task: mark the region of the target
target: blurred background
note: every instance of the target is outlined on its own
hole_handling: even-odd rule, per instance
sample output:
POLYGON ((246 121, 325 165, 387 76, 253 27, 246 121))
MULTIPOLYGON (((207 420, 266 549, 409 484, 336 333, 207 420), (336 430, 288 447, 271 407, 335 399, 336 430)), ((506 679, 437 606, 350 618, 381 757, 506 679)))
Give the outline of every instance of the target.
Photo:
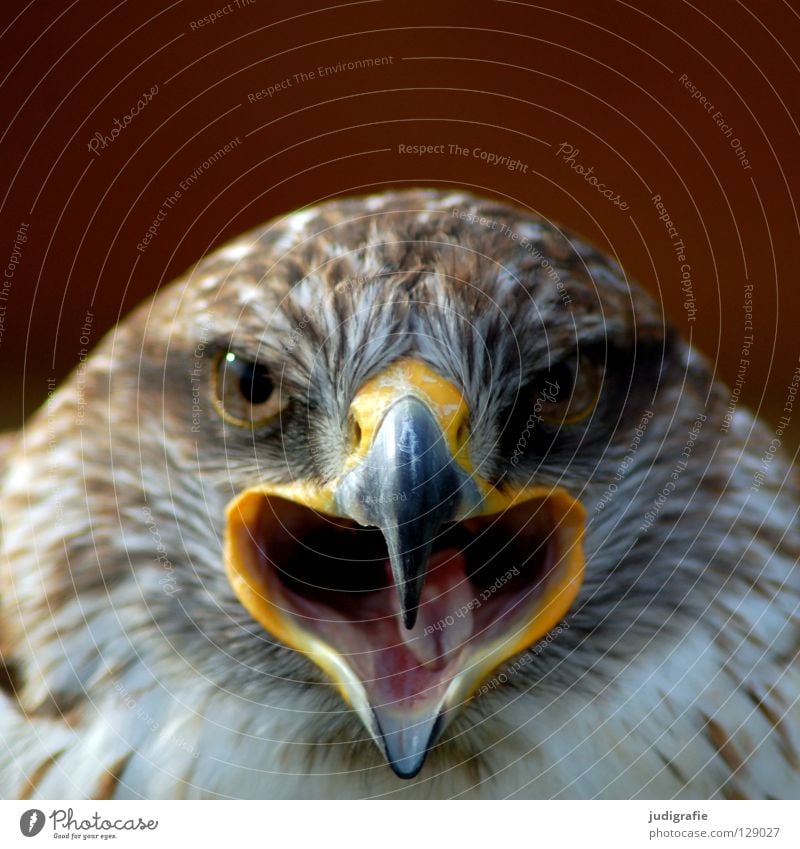
MULTIPOLYGON (((798 257, 798 150, 800 18, 790 2, 706 0, 702 4, 603 0, 565 2, 368 0, 329 5, 273 0, 96 2, 2 4, 2 205, 0 213, 0 386, 0 427, 17 427, 120 317, 211 249, 272 216, 323 198, 408 185, 460 186, 523 203, 605 247, 659 299, 668 318, 709 357, 718 373, 750 407, 777 423, 800 352, 798 257), (406 152, 411 145, 436 146, 424 156, 406 152)), ((800 443, 793 427, 783 443, 800 443)))

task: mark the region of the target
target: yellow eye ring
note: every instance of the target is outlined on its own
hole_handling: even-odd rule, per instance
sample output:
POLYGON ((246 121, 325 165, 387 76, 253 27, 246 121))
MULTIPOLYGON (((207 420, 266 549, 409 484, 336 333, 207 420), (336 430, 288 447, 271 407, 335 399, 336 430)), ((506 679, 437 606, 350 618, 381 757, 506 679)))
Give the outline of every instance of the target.
POLYGON ((215 408, 224 421, 236 426, 257 429, 278 416, 287 408, 290 399, 274 384, 267 368, 261 363, 241 357, 231 351, 222 351, 215 357, 212 370, 212 395, 215 408))

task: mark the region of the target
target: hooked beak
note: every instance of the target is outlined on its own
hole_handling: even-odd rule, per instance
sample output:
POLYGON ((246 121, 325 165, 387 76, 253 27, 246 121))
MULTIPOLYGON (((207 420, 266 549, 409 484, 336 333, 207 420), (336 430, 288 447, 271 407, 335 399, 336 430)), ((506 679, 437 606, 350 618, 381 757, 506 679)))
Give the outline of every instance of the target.
POLYGON ((360 717, 398 776, 411 779, 422 768, 426 755, 456 711, 499 665, 540 639, 566 615, 582 583, 584 561, 582 543, 585 511, 563 488, 529 487, 513 491, 496 489, 474 473, 469 455, 467 405, 457 388, 420 362, 404 359, 363 386, 351 404, 352 434, 349 454, 339 477, 323 487, 306 482, 260 485, 242 492, 228 507, 224 558, 231 583, 247 610, 275 637, 310 658, 327 674, 360 717))
POLYGON ((416 621, 420 596, 434 542, 442 526, 466 515, 480 505, 481 495, 477 486, 464 469, 456 463, 440 426, 429 406, 415 396, 403 396, 387 410, 362 463, 345 476, 336 494, 337 511, 362 525, 380 527, 387 545, 393 577, 400 596, 400 602, 405 628, 412 629, 416 621))

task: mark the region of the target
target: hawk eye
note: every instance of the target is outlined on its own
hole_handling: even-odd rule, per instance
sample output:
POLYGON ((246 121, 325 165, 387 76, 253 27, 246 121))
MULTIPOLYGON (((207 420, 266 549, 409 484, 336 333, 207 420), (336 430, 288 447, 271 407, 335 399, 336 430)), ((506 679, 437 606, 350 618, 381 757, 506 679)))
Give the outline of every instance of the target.
POLYGON ((550 369, 540 374, 535 383, 535 394, 534 403, 539 419, 552 425, 566 425, 575 423, 581 420, 594 410, 598 399, 602 382, 602 366, 585 356, 577 355, 554 364, 550 369))
POLYGON ((274 385, 266 366, 256 361, 246 359, 230 351, 218 355, 214 372, 215 404, 219 412, 226 421, 241 427, 258 428, 282 412, 288 405, 288 398, 282 395, 274 385))

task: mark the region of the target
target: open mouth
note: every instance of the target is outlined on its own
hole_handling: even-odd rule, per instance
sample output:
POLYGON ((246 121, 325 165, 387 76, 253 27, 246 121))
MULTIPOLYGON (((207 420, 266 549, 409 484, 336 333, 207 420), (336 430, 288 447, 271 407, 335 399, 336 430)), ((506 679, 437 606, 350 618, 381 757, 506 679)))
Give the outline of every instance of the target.
POLYGON ((324 514, 287 499, 253 489, 241 495, 229 511, 229 568, 233 582, 244 582, 251 599, 247 606, 270 632, 317 663, 331 676, 352 704, 355 686, 370 704, 379 735, 389 734, 398 714, 440 717, 445 708, 458 707, 500 663, 528 647, 560 621, 580 587, 583 560, 579 540, 583 517, 570 496, 558 489, 494 513, 444 525, 433 541, 415 623, 411 630, 405 626, 384 535, 378 528, 363 527, 350 520, 324 514))
POLYGON ((228 506, 224 559, 231 585, 248 611, 269 633, 318 664, 356 712, 399 777, 412 778, 450 718, 498 666, 548 633, 568 611, 582 583, 584 508, 564 488, 536 485, 499 488, 476 473, 471 461, 469 409, 459 389, 420 360, 400 360, 364 383, 350 403, 350 427, 340 471, 324 479, 258 484, 238 495, 228 506))
POLYGON ((270 599, 282 615, 294 618, 298 627, 311 630, 332 646, 351 664, 372 696, 380 692, 383 704, 423 697, 462 668, 458 661, 471 644, 502 636, 509 640, 526 624, 559 562, 558 537, 547 502, 526 503, 499 515, 450 524, 435 540, 428 566, 416 623, 410 631, 403 625, 386 544, 380 529, 362 527, 351 521, 325 516, 281 498, 263 496, 257 528, 250 542, 255 568, 261 571, 270 599))

